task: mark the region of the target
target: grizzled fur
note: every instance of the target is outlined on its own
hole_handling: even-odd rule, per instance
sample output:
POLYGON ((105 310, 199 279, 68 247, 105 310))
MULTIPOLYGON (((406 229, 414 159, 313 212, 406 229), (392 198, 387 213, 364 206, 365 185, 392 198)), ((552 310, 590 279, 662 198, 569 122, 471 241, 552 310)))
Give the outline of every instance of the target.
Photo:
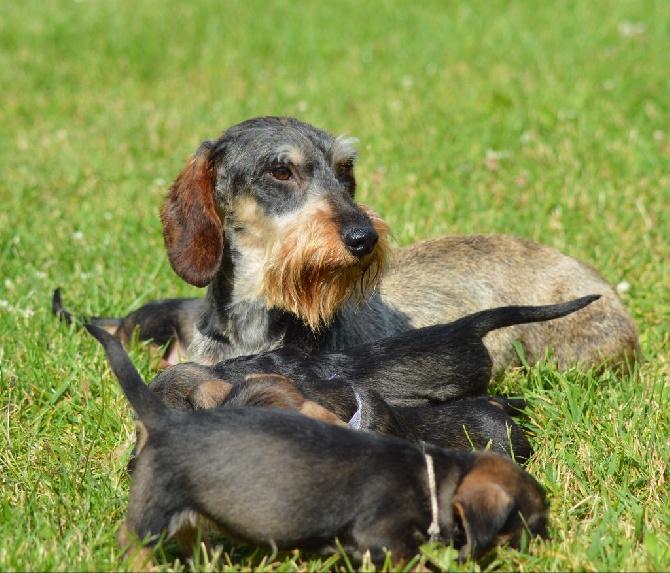
POLYGON ((336 552, 336 540, 358 563, 368 549, 374 563, 383 563, 387 549, 396 563, 416 555, 420 544, 435 536, 458 547, 460 559, 483 554, 495 544, 519 545, 523 534, 545 536, 548 513, 544 490, 532 476, 508 459, 490 452, 459 452, 428 445, 424 448, 397 438, 353 431, 291 412, 267 408, 222 408, 193 412, 170 410, 148 389, 117 339, 101 328, 89 324, 88 330, 102 343, 129 402, 137 414, 138 442, 136 467, 132 477, 128 513, 118 538, 134 568, 145 567, 151 562, 151 547, 162 533, 178 538, 186 551, 192 550, 199 525, 214 526, 233 537, 251 543, 279 549, 296 548, 324 552, 336 552), (136 550, 138 540, 149 544, 136 550))

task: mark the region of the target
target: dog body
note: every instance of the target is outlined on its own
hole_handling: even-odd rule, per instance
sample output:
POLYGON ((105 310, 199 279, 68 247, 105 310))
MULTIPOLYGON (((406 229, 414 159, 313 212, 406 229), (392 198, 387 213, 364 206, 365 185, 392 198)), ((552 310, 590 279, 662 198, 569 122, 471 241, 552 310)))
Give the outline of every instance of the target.
POLYGON ((442 403, 418 407, 392 407, 374 390, 359 389, 354 384, 337 378, 326 382, 302 380, 297 382, 276 374, 253 374, 246 377, 244 381, 232 384, 222 380, 210 379, 202 381, 187 378, 180 379, 178 384, 154 386, 154 391, 165 404, 177 409, 195 410, 219 407, 266 407, 293 410, 313 418, 340 425, 348 425, 355 429, 400 437, 417 443, 426 442, 440 447, 467 451, 487 449, 513 458, 520 463, 526 463, 533 452, 527 437, 510 415, 519 412, 526 404, 519 398, 510 399, 500 396, 467 396, 442 403))
MULTIPOLYGON (((161 212, 165 244, 174 271, 189 284, 208 287, 204 300, 168 299, 147 305, 122 319, 92 320, 123 337, 138 327, 140 340, 152 339, 159 347, 169 332, 174 338, 166 353, 164 365, 177 363, 188 346, 188 358, 204 365, 291 345, 304 350, 339 350, 420 327, 450 322, 473 312, 504 305, 544 305, 592 294, 601 294, 601 299, 583 312, 554 322, 522 325, 492 333, 485 341, 493 360, 493 375, 520 362, 514 344, 518 340, 527 361, 531 364, 550 355, 557 367, 630 364, 640 353, 638 330, 613 288, 597 271, 554 249, 519 238, 502 235, 447 236, 391 250, 387 225, 370 208, 355 203, 354 140, 333 136, 292 118, 262 117, 233 126, 217 140, 204 141, 173 184, 161 212)), ((54 299, 54 312, 65 318, 67 313, 54 299)))
POLYGON ((447 236, 414 244, 396 251, 396 265, 380 281, 377 289, 364 302, 349 300, 337 314, 330 325, 316 332, 309 331, 292 316, 276 322, 267 314, 264 345, 245 346, 240 338, 223 341, 210 330, 215 293, 208 291, 189 351, 189 358, 201 363, 210 364, 235 356, 286 346, 310 349, 338 350, 424 326, 450 322, 480 310, 514 304, 543 305, 597 293, 602 299, 583 312, 557 321, 521 325, 491 333, 485 340, 493 361, 493 376, 497 375, 507 367, 520 364, 515 345, 519 341, 527 362, 532 364, 548 356, 562 371, 573 365, 588 367, 629 362, 640 352, 637 328, 616 293, 597 271, 553 249, 518 238, 500 235, 474 235, 470 236, 447 236), (293 328, 273 329, 278 324, 291 324, 293 328))
POLYGON ((208 287, 189 350, 190 359, 206 364, 286 346, 308 349, 338 350, 411 329, 446 322, 486 308, 516 304, 545 305, 594 293, 602 298, 586 311, 552 323, 522 326, 493 334, 485 340, 493 359, 493 374, 518 361, 513 342, 519 340, 530 363, 543 358, 550 352, 560 369, 579 363, 587 367, 632 360, 639 350, 638 331, 614 290, 598 272, 553 249, 516 238, 501 235, 449 236, 416 244, 391 252, 388 241, 389 229, 371 209, 355 203, 354 152, 351 140, 337 138, 292 118, 265 117, 249 120, 227 130, 218 140, 204 141, 173 185, 161 212, 165 242, 174 271, 190 284, 208 287))
POLYGON ((202 299, 194 298, 165 299, 149 302, 122 318, 90 317, 77 317, 63 307, 60 289, 54 289, 52 301, 52 313, 67 324, 79 322, 96 325, 111 333, 124 344, 128 346, 135 336, 142 340, 151 340, 151 348, 161 359, 161 367, 165 368, 172 364, 176 364, 187 356, 187 350, 193 338, 193 321, 202 309, 202 299))
MULTIPOLYGON (((119 538, 125 548, 134 539, 154 541, 162 532, 188 541, 195 538, 193 531, 201 519, 242 540, 275 548, 298 548, 316 551, 335 551, 335 539, 359 562, 367 549, 375 563, 384 562, 384 549, 390 550, 394 560, 410 558, 431 534, 460 546, 460 556, 479 555, 498 542, 518 543, 524 528, 534 535, 546 534, 547 506, 543 490, 533 477, 506 458, 487 452, 474 453, 454 452, 427 445, 424 450, 404 440, 346 429, 289 412, 266 408, 215 409, 198 412, 185 412, 168 409, 145 385, 118 340, 101 328, 86 326, 105 348, 115 373, 138 418, 138 456, 131 486, 128 514, 119 538)), ((150 556, 145 548, 134 565, 145 565, 150 556)))
POLYGON ((523 432, 503 409, 483 398, 491 378, 491 358, 482 338, 495 329, 525 322, 554 319, 582 309, 599 298, 595 295, 560 304, 540 307, 506 307, 481 311, 448 324, 422 328, 336 352, 315 351, 305 352, 292 347, 286 347, 262 354, 235 358, 210 366, 193 363, 178 364, 160 373, 149 386, 162 402, 174 409, 193 410, 226 406, 267 406, 290 409, 327 422, 343 424, 357 416, 357 428, 450 447, 483 449, 490 445, 494 451, 517 457, 522 462, 530 457, 532 450, 523 432))
POLYGON ((492 360, 482 340, 488 333, 503 327, 536 321, 558 319, 594 303, 599 297, 594 295, 560 304, 536 307, 512 306, 486 310, 467 316, 445 325, 430 326, 336 351, 304 351, 291 346, 260 354, 233 358, 210 366, 193 363, 178 364, 160 373, 151 383, 151 388, 158 393, 169 392, 187 381, 225 380, 234 384, 243 381, 247 375, 256 373, 277 374, 290 378, 298 384, 313 383, 328 386, 335 377, 355 385, 360 390, 377 392, 390 406, 413 407, 445 402, 455 398, 486 393, 491 377, 492 360))
MULTIPOLYGON (((639 338, 636 326, 615 291, 597 271, 554 249, 519 238, 502 235, 473 235, 469 236, 447 236, 414 244, 398 250, 396 267, 380 281, 378 293, 372 295, 390 309, 381 314, 407 317, 412 328, 450 321, 483 309, 515 304, 544 305, 599 293, 600 299, 581 312, 558 320, 519 325, 493 332, 484 339, 493 361, 492 375, 496 376, 507 367, 520 365, 515 343, 519 342, 527 363, 532 364, 548 357, 561 371, 578 364, 586 368, 630 363, 640 353, 639 338)), ((342 324, 357 322, 353 317, 366 311, 349 306, 342 324)), ((361 317, 360 322, 370 324, 361 317)))

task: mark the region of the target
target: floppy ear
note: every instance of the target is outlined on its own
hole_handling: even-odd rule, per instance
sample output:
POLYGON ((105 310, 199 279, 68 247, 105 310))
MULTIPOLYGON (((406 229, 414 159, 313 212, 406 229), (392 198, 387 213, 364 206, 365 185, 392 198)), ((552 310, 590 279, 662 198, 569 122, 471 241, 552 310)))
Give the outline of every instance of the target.
POLYGON ((514 501, 505 489, 497 483, 482 480, 475 476, 466 476, 456 493, 452 501, 452 505, 460 519, 466 536, 466 543, 459 549, 459 561, 465 561, 469 555, 475 557, 486 551, 504 527, 515 507, 514 501))
POLYGON ((216 173, 207 156, 207 151, 201 146, 174 182, 161 211, 164 239, 171 265, 177 275, 190 284, 199 287, 207 286, 213 279, 221 265, 224 243, 223 227, 215 207, 214 194, 216 178, 216 173))

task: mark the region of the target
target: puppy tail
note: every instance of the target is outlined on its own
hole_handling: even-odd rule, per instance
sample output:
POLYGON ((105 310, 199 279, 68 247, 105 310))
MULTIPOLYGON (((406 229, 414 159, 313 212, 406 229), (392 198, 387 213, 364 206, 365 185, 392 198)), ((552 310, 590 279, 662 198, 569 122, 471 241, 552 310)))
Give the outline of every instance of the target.
POLYGON ((91 316, 79 316, 72 313, 63 306, 60 288, 56 288, 53 293, 52 302, 52 312, 59 320, 68 325, 73 324, 82 325, 93 324, 103 328, 110 333, 114 334, 123 321, 119 318, 107 318, 91 316))
POLYGON ((119 381, 123 391, 139 419, 150 429, 159 425, 167 409, 157 396, 150 390, 131 361, 120 341, 104 329, 92 324, 84 324, 88 332, 102 344, 113 371, 119 381))
POLYGON ((550 320, 566 316, 587 306, 602 296, 600 295, 590 295, 558 304, 536 306, 510 306, 488 309, 463 318, 461 320, 470 322, 472 331, 475 336, 482 337, 493 330, 514 325, 550 320))

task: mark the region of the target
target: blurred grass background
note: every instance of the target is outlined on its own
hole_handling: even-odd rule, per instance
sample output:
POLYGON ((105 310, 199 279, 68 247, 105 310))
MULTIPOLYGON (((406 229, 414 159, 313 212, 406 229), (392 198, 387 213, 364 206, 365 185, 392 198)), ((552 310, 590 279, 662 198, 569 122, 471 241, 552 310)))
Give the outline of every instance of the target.
MULTIPOLYGON (((638 323, 647 360, 636 377, 559 374, 540 366, 527 373, 512 372, 498 387, 523 392, 530 401, 529 428, 538 452, 529 469, 550 489, 553 541, 523 554, 503 549, 483 563, 457 566, 450 551, 427 547, 421 558, 435 568, 543 570, 658 570, 670 563, 670 509, 667 497, 669 420, 668 413, 670 206, 670 9, 664 0, 550 0, 541 3, 505 0, 481 2, 334 0, 330 3, 193 0, 187 3, 164 1, 26 0, 4 4, 0 14, 0 166, 0 395, 3 417, 0 450, 2 488, 0 570, 116 570, 120 564, 114 534, 125 512, 128 481, 124 469, 132 426, 127 406, 98 349, 84 334, 58 325, 49 312, 51 291, 58 285, 72 308, 94 314, 124 314, 152 298, 200 294, 173 275, 164 253, 158 212, 169 185, 198 144, 237 122, 258 115, 292 115, 335 133, 359 137, 359 199, 385 216, 401 245, 446 233, 504 232, 547 243, 596 267, 615 285, 638 323)), ((345 567, 344 562, 289 555, 269 563, 227 544, 228 554, 209 568, 264 566, 279 570, 345 567)), ((152 372, 141 350, 132 356, 147 377, 152 372)), ((183 567, 166 560, 160 567, 183 567)))

